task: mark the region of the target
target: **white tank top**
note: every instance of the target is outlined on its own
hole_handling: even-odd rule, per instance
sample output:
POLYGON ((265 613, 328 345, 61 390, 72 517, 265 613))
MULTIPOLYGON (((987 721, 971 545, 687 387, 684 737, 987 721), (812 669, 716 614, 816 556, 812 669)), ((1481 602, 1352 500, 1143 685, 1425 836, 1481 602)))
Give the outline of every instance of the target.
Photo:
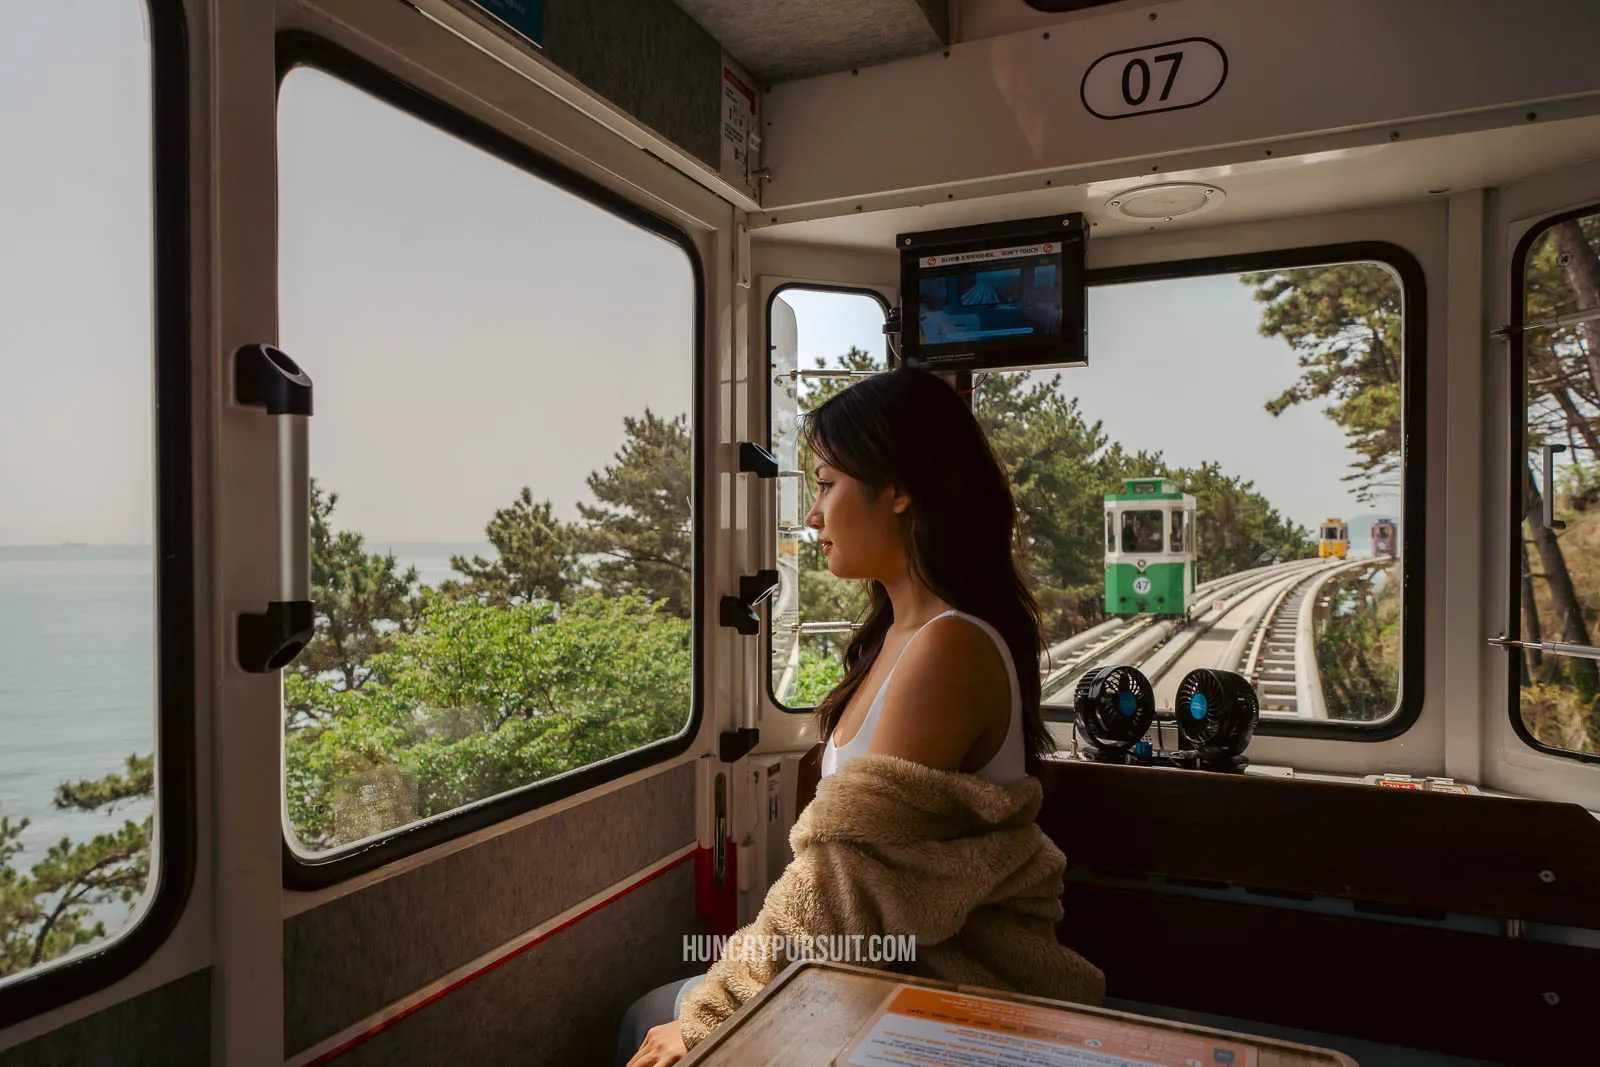
MULTIPOLYGON (((994 784, 1005 785, 1025 776, 1025 736, 1022 721, 1022 701, 1019 682, 1012 656, 1003 638, 990 624, 975 616, 952 609, 931 619, 911 637, 905 648, 934 620, 950 616, 961 618, 977 626, 991 638, 1000 652, 1007 671, 1011 707, 1008 731, 995 755, 981 768, 974 772, 976 776, 994 784)), ((867 753, 894 671, 898 664, 898 659, 873 700, 858 730, 848 743, 838 747, 831 736, 825 745, 821 760, 821 777, 828 777, 851 759, 867 753)))

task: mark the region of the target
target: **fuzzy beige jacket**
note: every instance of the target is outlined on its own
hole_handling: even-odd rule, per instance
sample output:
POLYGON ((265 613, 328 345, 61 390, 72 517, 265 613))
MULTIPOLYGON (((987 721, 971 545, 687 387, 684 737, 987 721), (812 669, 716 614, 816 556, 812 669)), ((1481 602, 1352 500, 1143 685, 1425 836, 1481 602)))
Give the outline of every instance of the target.
POLYGON ((740 939, 755 937, 766 950, 784 944, 780 939, 848 935, 915 935, 916 964, 901 969, 920 976, 1097 1005, 1104 993, 1103 973, 1055 939, 1066 858, 1034 823, 1043 796, 1039 780, 1031 777, 1000 787, 971 775, 940 771, 893 756, 865 754, 821 782, 815 798, 798 819, 789 836, 796 857, 769 890, 758 918, 730 938, 723 956, 683 998, 678 1019, 686 1046, 693 1048, 792 961, 779 952, 740 952, 740 939))

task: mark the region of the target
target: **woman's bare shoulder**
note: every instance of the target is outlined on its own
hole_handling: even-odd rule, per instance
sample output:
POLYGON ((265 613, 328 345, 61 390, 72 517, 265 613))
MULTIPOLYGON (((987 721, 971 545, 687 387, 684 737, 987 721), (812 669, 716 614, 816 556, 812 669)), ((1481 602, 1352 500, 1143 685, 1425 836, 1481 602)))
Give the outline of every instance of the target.
POLYGON ((998 647, 985 631, 966 619, 948 615, 927 625, 905 651, 891 678, 869 752, 897 755, 933 767, 955 770, 986 728, 1010 721, 1009 680, 998 647))

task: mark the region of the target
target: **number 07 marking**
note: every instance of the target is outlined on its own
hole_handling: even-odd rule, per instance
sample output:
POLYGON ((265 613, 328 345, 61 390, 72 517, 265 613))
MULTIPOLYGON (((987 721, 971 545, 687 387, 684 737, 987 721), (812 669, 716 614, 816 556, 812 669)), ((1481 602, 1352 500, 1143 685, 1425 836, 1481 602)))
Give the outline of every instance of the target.
POLYGON ((1219 44, 1206 38, 1191 38, 1114 52, 1100 57, 1086 70, 1079 94, 1086 109, 1101 119, 1116 119, 1194 107, 1209 101, 1221 88, 1228 72, 1228 59, 1219 44))
MULTIPOLYGON (((1122 96, 1127 106, 1134 107, 1143 104, 1148 97, 1150 87, 1151 73, 1149 66, 1144 59, 1136 57, 1127 61, 1122 74, 1122 96), (1139 72, 1140 86, 1137 96, 1131 91, 1132 76, 1135 71, 1139 72)), ((1170 63, 1164 86, 1158 100, 1162 102, 1167 101, 1171 93, 1175 79, 1183 58, 1183 52, 1172 52, 1154 56, 1154 63, 1170 63)))

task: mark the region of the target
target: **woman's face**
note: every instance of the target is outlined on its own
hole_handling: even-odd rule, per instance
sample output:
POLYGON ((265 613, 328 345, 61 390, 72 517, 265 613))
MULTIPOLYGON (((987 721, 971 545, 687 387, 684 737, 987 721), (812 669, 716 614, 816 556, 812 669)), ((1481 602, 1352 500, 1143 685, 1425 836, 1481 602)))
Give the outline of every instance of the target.
POLYGON ((819 458, 814 469, 817 482, 816 500, 804 518, 805 525, 816 530, 831 573, 839 578, 892 580, 906 570, 905 531, 910 498, 890 485, 876 491, 819 458))

